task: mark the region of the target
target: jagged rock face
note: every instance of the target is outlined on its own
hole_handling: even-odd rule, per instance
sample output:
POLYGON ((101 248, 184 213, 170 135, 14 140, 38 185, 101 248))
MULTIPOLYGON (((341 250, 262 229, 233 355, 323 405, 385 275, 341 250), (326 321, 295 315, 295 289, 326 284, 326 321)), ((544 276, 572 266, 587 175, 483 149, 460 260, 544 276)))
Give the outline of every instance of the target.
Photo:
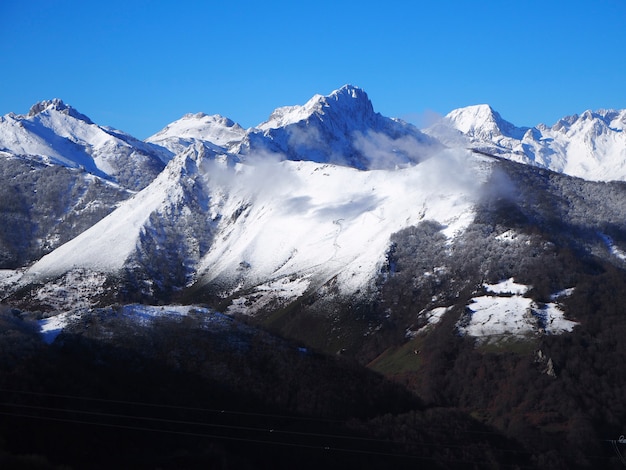
POLYGON ((392 168, 420 162, 442 148, 440 143, 422 133, 415 127, 402 121, 386 118, 375 112, 373 106, 366 93, 358 88, 347 85, 327 96, 317 95, 302 106, 287 106, 276 109, 266 122, 246 131, 232 121, 217 115, 209 116, 203 114, 187 115, 146 140, 165 147, 174 153, 180 152, 198 142, 210 147, 213 151, 236 156, 241 159, 271 156, 275 160, 313 161, 319 163, 331 163, 361 169, 373 169, 392 168))
POLYGON ((27 116, 29 117, 33 117, 47 110, 53 110, 83 121, 88 124, 95 124, 85 115, 80 113, 72 107, 64 103, 61 99, 56 98, 52 100, 45 100, 37 103, 32 106, 27 116))

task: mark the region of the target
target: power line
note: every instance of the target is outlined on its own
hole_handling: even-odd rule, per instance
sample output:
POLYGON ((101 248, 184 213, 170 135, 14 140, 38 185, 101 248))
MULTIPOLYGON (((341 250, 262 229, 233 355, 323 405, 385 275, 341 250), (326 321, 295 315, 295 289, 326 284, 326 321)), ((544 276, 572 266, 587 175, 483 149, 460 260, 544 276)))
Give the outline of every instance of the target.
POLYGON ((102 398, 48 393, 6 389, 0 389, 0 392, 50 397, 80 400, 129 405, 192 411, 200 411, 210 413, 214 413, 276 418, 309 421, 315 421, 337 423, 343 423, 346 421, 334 419, 294 415, 284 415, 268 413, 250 412, 228 410, 223 408, 213 409, 197 407, 191 407, 179 405, 174 405, 153 403, 102 398))
POLYGON ((183 425, 228 429, 246 431, 274 433, 277 434, 288 434, 301 436, 318 437, 337 439, 354 440, 387 443, 393 443, 392 441, 370 438, 333 434, 314 433, 308 432, 283 430, 272 427, 268 428, 234 425, 218 424, 194 421, 179 420, 163 418, 101 412, 72 409, 13 403, 6 403, 0 403, 0 406, 31 409, 45 411, 52 411, 64 413, 72 413, 93 416, 126 419, 183 425))
MULTIPOLYGON (((390 457, 410 459, 473 464, 484 464, 484 462, 459 459, 421 456, 415 455, 342 448, 336 447, 291 443, 283 441, 267 440, 218 435, 183 431, 178 431, 155 428, 85 421, 72 419, 36 416, 18 413, 12 413, 0 411, 0 415, 58 422, 73 424, 89 425, 146 432, 153 432, 193 437, 197 437, 258 444, 311 449, 330 452, 335 452, 359 454, 386 457, 390 457)), ((513 466, 519 469, 519 464, 513 466)))
MULTIPOLYGON (((246 432, 251 432, 274 436, 283 435, 288 435, 307 438, 316 438, 330 440, 337 440, 378 443, 382 445, 402 445, 402 443, 396 440, 381 439, 335 434, 284 430, 277 427, 257 427, 237 425, 221 424, 153 417, 82 410, 75 409, 23 404, 0 402, 0 406, 23 408, 35 410, 79 414, 98 417, 154 422, 162 424, 183 425, 246 432)), ((469 446, 431 442, 424 442, 412 441, 411 445, 423 448, 464 449, 469 446)), ((492 447, 496 453, 508 453, 526 455, 531 455, 526 451, 492 447)), ((101 423, 89 421, 80 421, 85 424, 101 425, 101 423)), ((26 416, 38 419, 45 419, 48 417, 28 415, 26 416)), ((67 418, 49 418, 61 421, 67 418)), ((220 435, 220 438, 228 439, 228 436, 220 435)), ((380 455, 381 451, 370 451, 380 455)), ((345 452, 350 449, 337 449, 345 452)), ((159 432, 167 432, 160 428, 159 432)), ((315 449, 316 446, 306 446, 315 449)), ((405 455, 403 454, 388 454, 392 455, 405 455)))
MULTIPOLYGON (((221 408, 213 408, 191 407, 180 405, 176 405, 112 399, 74 395, 59 394, 9 389, 0 389, 1 392, 48 397, 61 398, 73 400, 78 400, 127 405, 188 411, 192 411, 221 414, 222 415, 235 415, 284 419, 299 421, 316 421, 320 422, 346 424, 346 420, 343 420, 296 415, 287 415, 267 413, 251 412, 221 408)), ((474 434, 481 434, 502 436, 502 433, 494 431, 460 430, 455 430, 455 432, 474 434)), ((439 427, 428 424, 429 429, 439 429, 447 431, 450 429, 443 426, 439 427)))

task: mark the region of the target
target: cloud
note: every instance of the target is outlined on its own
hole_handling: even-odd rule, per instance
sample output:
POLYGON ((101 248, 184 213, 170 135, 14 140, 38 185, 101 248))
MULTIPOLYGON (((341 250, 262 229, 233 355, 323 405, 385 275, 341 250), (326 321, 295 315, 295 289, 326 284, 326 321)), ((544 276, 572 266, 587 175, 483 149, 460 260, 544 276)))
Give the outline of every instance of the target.
POLYGON ((457 129, 452 126, 448 119, 441 117, 439 119, 435 119, 428 127, 423 130, 424 133, 435 138, 447 147, 454 148, 470 148, 470 139, 457 129))
POLYGON ((484 178, 480 174, 477 162, 473 157, 471 151, 460 148, 447 148, 439 151, 433 155, 427 161, 423 163, 427 178, 426 183, 433 193, 440 192, 446 188, 453 190, 463 189, 469 195, 477 195, 479 189, 484 182, 484 178))
POLYGON ((302 148, 306 149, 322 147, 319 145, 322 141, 319 129, 313 126, 309 126, 303 127, 299 125, 291 125, 286 128, 288 135, 288 146, 295 149, 298 153, 302 148))
POLYGON ((367 195, 360 196, 355 199, 339 204, 322 207, 315 211, 315 215, 324 220, 331 219, 344 219, 349 220, 357 217, 366 212, 374 211, 379 205, 382 198, 369 194, 367 195))
POLYGON ((418 128, 421 129, 430 127, 440 121, 444 117, 441 114, 431 110, 426 110, 421 113, 408 113, 399 117, 401 119, 414 125, 418 128))
POLYGON ((219 161, 213 160, 206 161, 203 168, 206 185, 223 187, 226 193, 233 194, 242 193, 257 198, 265 195, 270 196, 280 193, 289 194, 295 187, 297 183, 294 179, 292 174, 281 162, 287 159, 280 153, 259 150, 245 157, 244 161, 233 166, 226 165, 219 161))
POLYGON ((397 138, 393 138, 382 132, 370 131, 364 132, 355 132, 353 135, 353 144, 355 149, 362 154, 368 163, 368 169, 388 169, 401 168, 413 164, 418 163, 423 160, 430 157, 439 146, 433 141, 425 136, 423 141, 418 140, 418 138, 409 134, 397 138))

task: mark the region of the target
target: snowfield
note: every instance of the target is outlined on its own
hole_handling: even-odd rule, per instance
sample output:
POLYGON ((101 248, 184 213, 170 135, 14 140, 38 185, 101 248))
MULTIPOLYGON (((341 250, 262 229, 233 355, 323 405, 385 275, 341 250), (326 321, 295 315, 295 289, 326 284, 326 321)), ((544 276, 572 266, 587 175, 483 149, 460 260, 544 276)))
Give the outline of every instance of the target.
POLYGON ((481 171, 485 171, 467 151, 461 155, 442 155, 405 169, 361 171, 351 168, 311 162, 277 162, 268 164, 261 169, 248 165, 240 167, 228 195, 222 202, 222 221, 218 227, 220 235, 200 264, 201 283, 207 284, 218 278, 228 280, 227 285, 239 285, 236 280, 243 280, 243 288, 267 281, 293 277, 310 279, 311 285, 320 284, 336 276, 342 293, 349 294, 365 288, 377 273, 383 260, 392 233, 425 220, 435 220, 444 225, 446 236, 453 237, 474 220, 472 207, 478 192, 481 171), (453 168, 457 171, 447 175, 446 171, 453 168), (233 214, 238 214, 237 221, 233 221, 233 214))
MULTIPOLYGON (((524 337, 538 333, 543 334, 558 334, 572 330, 578 324, 564 318, 564 313, 556 303, 539 304, 523 295, 529 290, 529 286, 515 283, 513 279, 509 279, 494 285, 485 284, 484 288, 490 295, 474 297, 467 306, 466 313, 462 316, 457 325, 459 333, 477 338, 483 341, 503 337, 524 337)), ((559 297, 570 294, 572 290, 559 293, 559 297)))
POLYGON ((476 158, 468 151, 445 151, 413 166, 399 169, 362 171, 341 166, 311 162, 279 161, 261 158, 232 166, 216 159, 208 150, 195 146, 173 159, 155 181, 94 226, 34 264, 23 277, 25 283, 52 279, 74 269, 84 269, 100 273, 116 273, 123 269, 140 247, 156 217, 171 220, 155 243, 165 243, 177 233, 183 233, 183 243, 196 243, 197 234, 189 235, 184 224, 214 224, 215 235, 206 254, 190 250, 197 257, 184 262, 196 267, 196 276, 202 286, 217 280, 234 291, 264 285, 263 292, 274 291, 278 298, 284 295, 284 278, 300 279, 295 295, 301 295, 303 279, 314 288, 336 276, 341 293, 349 294, 365 289, 378 273, 392 233, 425 220, 435 220, 443 225, 446 236, 452 238, 473 221, 473 207, 481 185, 489 173, 489 165, 483 157, 476 158))

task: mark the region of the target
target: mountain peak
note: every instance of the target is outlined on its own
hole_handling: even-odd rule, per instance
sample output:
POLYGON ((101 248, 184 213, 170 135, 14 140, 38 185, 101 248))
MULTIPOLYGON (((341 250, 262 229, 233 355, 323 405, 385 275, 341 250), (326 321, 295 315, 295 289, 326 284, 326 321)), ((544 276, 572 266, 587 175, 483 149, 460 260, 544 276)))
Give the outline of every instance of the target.
MULTIPOLYGON (((343 112, 347 111, 348 112, 352 111, 364 116, 372 114, 374 112, 372 104, 366 92, 359 88, 349 84, 342 86, 340 89, 333 91, 329 96, 321 97, 320 102, 323 107, 339 110, 343 112)), ((311 101, 315 99, 314 97, 311 101)))
POLYGON ((308 101, 304 105, 288 106, 277 108, 271 115, 267 121, 257 127, 262 130, 273 129, 309 119, 311 116, 316 115, 320 117, 327 115, 348 116, 352 116, 359 120, 372 116, 374 112, 372 104, 367 95, 362 89, 351 85, 344 85, 339 89, 334 91, 327 96, 316 94, 308 101))
POLYGON ((336 99, 352 99, 370 102, 367 93, 362 89, 358 87, 349 84, 345 84, 339 89, 332 92, 328 97, 336 97, 336 99))
POLYGON ((502 118, 500 114, 487 104, 479 104, 453 110, 446 116, 446 120, 455 128, 464 134, 473 137, 484 139, 490 139, 500 136, 521 138, 528 128, 518 128, 509 122, 502 118))
POLYGON ((500 115, 488 104, 479 104, 456 109, 450 112, 446 117, 449 120, 455 123, 457 128, 463 132, 466 133, 470 131, 472 127, 477 127, 485 125, 487 123, 494 123, 502 119, 500 115))
POLYGON ((33 117, 46 111, 54 111, 71 116, 75 118, 83 121, 89 124, 93 124, 93 122, 86 116, 80 113, 71 106, 66 104, 60 98, 55 98, 51 100, 44 100, 37 103, 32 106, 28 114, 28 117, 33 117))

